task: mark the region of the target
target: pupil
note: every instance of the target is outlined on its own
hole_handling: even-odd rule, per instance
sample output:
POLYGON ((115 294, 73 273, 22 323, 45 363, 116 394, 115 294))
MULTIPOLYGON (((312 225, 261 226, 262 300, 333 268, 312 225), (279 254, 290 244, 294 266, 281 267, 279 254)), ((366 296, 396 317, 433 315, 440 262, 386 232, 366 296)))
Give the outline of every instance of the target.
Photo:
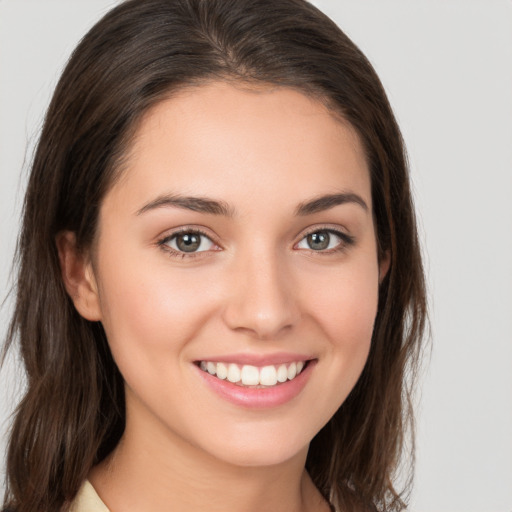
POLYGON ((314 250, 321 250, 326 249, 329 245, 330 238, 328 232, 316 232, 308 235, 307 240, 309 247, 314 250))
POLYGON ((183 234, 178 236, 176 242, 179 249, 184 252, 193 252, 197 250, 200 244, 200 238, 197 234, 183 234))

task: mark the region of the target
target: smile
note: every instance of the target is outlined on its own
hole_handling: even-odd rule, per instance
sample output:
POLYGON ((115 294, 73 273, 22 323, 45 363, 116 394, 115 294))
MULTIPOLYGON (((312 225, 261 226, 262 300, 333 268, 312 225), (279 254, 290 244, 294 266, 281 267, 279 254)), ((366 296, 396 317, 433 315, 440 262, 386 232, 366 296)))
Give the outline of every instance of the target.
POLYGON ((276 365, 269 365, 261 367, 250 365, 240 365, 232 363, 205 361, 200 361, 199 366, 203 371, 222 380, 226 380, 234 384, 245 387, 253 387, 264 388, 276 386, 285 382, 294 380, 303 370, 307 365, 307 361, 299 361, 276 365))

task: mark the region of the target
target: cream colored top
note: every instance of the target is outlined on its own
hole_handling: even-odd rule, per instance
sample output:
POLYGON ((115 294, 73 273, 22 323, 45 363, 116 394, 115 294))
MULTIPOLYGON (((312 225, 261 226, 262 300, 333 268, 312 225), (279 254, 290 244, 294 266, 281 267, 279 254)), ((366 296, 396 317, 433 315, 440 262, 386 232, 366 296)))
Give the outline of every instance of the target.
POLYGON ((101 500, 90 482, 86 480, 79 491, 70 508, 70 512, 109 512, 109 510, 101 500))
MULTIPOLYGON (((70 508, 70 512, 111 512, 102 501, 89 481, 86 480, 79 491, 70 508)), ((331 506, 332 510, 335 511, 334 507, 331 506)))

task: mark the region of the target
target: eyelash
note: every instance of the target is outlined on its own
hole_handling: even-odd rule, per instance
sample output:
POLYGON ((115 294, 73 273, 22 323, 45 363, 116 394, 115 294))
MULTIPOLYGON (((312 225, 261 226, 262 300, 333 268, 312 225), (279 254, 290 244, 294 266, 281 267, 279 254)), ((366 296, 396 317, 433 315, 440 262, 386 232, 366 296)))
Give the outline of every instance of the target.
MULTIPOLYGON (((157 245, 163 250, 168 253, 173 257, 182 258, 180 259, 202 256, 211 251, 182 252, 174 249, 168 245, 172 240, 183 234, 197 235, 208 239, 213 244, 218 246, 207 233, 197 228, 187 228, 185 227, 164 237, 157 241, 157 245)), ((341 241, 336 247, 326 250, 320 250, 308 249, 313 253, 323 255, 328 255, 343 252, 349 247, 355 244, 355 238, 339 230, 328 227, 316 227, 316 228, 306 232, 298 242, 294 244, 294 248, 309 236, 318 233, 326 233, 338 237, 341 241)))
POLYGON ((201 256, 210 251, 183 252, 176 250, 169 246, 168 243, 179 236, 184 234, 197 235, 204 237, 211 241, 213 245, 218 245, 212 239, 210 235, 200 229, 196 228, 188 228, 184 227, 176 231, 169 235, 167 235, 158 241, 157 244, 161 249, 168 253, 173 257, 182 258, 191 258, 201 256))
POLYGON ((351 246, 355 244, 356 238, 340 230, 329 227, 315 227, 303 235, 300 241, 293 246, 295 247, 309 236, 318 233, 326 233, 330 235, 334 235, 341 240, 339 244, 334 248, 326 250, 319 250, 309 249, 312 253, 326 256, 339 253, 347 250, 351 246))

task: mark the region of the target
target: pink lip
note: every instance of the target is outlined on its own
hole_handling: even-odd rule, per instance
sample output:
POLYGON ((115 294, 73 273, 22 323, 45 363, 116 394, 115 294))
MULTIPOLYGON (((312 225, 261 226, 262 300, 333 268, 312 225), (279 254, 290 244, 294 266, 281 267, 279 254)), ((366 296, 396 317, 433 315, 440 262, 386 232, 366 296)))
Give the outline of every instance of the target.
MULTIPOLYGON (((226 380, 222 380, 203 371, 196 366, 199 375, 210 389, 222 398, 238 406, 249 408, 268 408, 280 406, 290 401, 298 395, 305 386, 316 364, 317 360, 311 360, 301 373, 292 380, 286 382, 269 388, 256 388, 244 387, 230 382, 226 380)), ((287 362, 300 360, 302 359, 287 359, 287 362)), ((236 362, 240 363, 240 359, 237 357, 236 362)), ((278 363, 265 363, 268 364, 280 364, 278 363)), ((224 359, 222 361, 229 362, 224 359)))
POLYGON ((198 361, 204 361, 230 363, 241 365, 251 365, 259 367, 270 365, 278 365, 301 361, 305 362, 314 358, 311 356, 283 352, 279 353, 265 355, 251 354, 229 354, 216 357, 206 357, 198 361))

